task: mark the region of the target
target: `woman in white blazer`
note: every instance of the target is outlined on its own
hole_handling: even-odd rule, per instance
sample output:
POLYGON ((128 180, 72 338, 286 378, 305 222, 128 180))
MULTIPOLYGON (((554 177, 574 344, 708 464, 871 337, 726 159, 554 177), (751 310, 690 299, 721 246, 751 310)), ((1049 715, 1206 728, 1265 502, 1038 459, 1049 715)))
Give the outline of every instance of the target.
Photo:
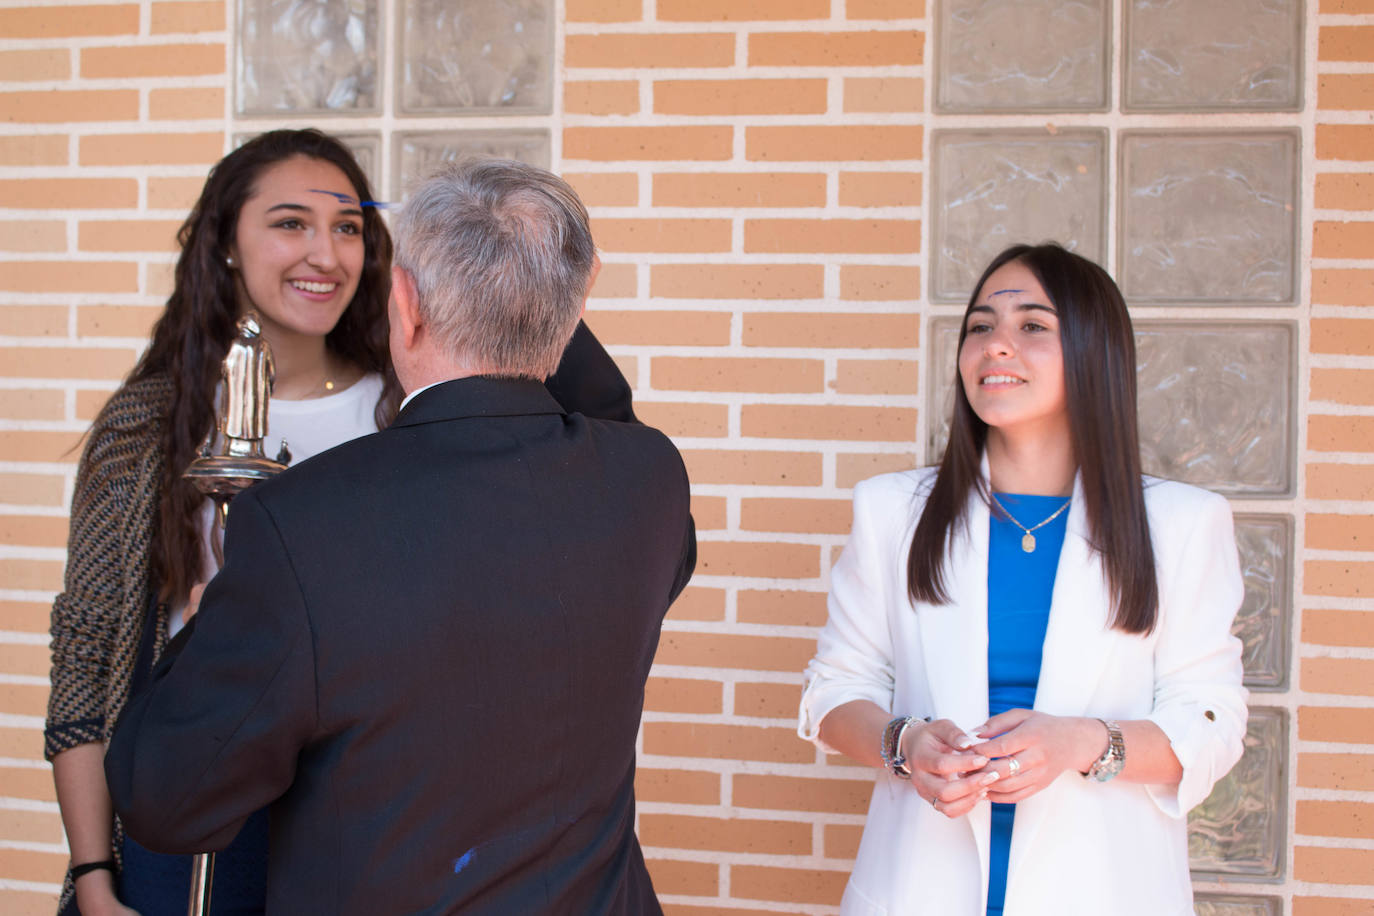
POLYGON ((828 620, 805 676, 798 733, 822 747, 880 768, 855 867, 843 898, 842 913, 955 916, 1192 915, 1185 816, 1240 757, 1247 718, 1239 641, 1229 632, 1243 592, 1228 504, 1205 490, 1142 476, 1136 435, 1134 342, 1126 305, 1102 268, 1055 245, 1009 248, 987 268, 970 301, 959 341, 959 372, 949 446, 938 468, 873 477, 856 487, 851 538, 832 574, 828 620))

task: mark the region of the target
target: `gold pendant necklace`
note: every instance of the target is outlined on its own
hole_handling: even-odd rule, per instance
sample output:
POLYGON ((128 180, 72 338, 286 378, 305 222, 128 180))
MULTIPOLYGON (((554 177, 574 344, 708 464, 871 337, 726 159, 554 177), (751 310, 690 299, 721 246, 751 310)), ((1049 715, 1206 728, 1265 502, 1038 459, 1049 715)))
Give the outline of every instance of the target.
POLYGON ((1024 553, 1033 553, 1036 548, 1036 539, 1033 532, 1053 521, 1068 508, 1070 501, 1066 500, 1056 511, 1039 523, 1028 528, 1018 521, 997 498, 995 494, 990 494, 994 502, 1010 521, 1024 532, 1020 543, 1024 553))

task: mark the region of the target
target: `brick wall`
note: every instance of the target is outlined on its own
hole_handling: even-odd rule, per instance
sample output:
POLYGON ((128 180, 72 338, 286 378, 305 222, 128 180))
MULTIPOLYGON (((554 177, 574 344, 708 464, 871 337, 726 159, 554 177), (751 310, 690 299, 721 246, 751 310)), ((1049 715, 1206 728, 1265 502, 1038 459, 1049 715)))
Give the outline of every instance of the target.
MULTIPOLYGON (((958 311, 926 304, 929 93, 930 14, 923 0, 563 0, 553 136, 554 162, 587 199, 605 264, 588 319, 635 383, 641 415, 676 438, 691 471, 701 551, 696 580, 671 612, 647 698, 639 779, 640 831, 656 882, 671 915, 833 912, 858 841, 871 776, 842 760, 825 761, 792 734, 800 674, 824 617, 828 572, 848 534, 850 489, 857 479, 924 460, 925 319, 958 311)), ((221 1, 177 0, 78 5, 0 1, 0 912, 50 913, 66 852, 40 739, 47 673, 47 611, 60 580, 77 441, 95 412, 134 361, 168 288, 175 229, 234 129, 227 104, 231 13, 221 1)), ((1374 915, 1374 454, 1374 319, 1364 315, 1374 294, 1374 1, 1307 0, 1306 110, 1265 121, 1303 129, 1304 298, 1298 319, 1302 474, 1296 500, 1252 505, 1297 516, 1295 657, 1289 691, 1260 698, 1296 713, 1287 778, 1290 838, 1283 882, 1231 888, 1280 896, 1293 916, 1374 915)), ((1196 117, 1157 115, 1154 126, 1199 126, 1196 117)), ((1276 317, 1211 309, 1206 318, 1276 317)))

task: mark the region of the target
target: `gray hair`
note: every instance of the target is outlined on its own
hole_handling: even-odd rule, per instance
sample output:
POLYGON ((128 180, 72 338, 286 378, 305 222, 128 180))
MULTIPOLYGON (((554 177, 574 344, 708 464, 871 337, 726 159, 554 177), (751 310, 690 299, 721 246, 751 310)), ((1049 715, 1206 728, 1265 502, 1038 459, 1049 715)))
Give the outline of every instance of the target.
POLYGON ((396 221, 396 263, 414 278, 421 316, 452 357, 484 373, 544 380, 555 370, 580 317, 595 252, 585 207, 567 182, 547 171, 514 160, 468 159, 442 168, 415 188, 396 221))

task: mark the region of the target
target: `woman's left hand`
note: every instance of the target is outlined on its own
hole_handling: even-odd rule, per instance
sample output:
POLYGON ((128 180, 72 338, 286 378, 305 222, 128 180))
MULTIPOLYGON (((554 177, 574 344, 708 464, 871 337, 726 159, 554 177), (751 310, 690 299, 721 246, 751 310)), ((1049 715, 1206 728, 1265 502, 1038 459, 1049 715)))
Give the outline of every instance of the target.
POLYGON ((983 771, 997 771, 1001 777, 988 788, 987 797, 991 802, 1014 803, 1033 795, 1047 786, 1064 771, 1085 772, 1107 747, 1108 735, 1105 727, 1098 719, 1056 716, 1027 709, 1013 709, 993 717, 981 728, 973 731, 977 737, 989 739, 969 749, 990 759, 983 771))

